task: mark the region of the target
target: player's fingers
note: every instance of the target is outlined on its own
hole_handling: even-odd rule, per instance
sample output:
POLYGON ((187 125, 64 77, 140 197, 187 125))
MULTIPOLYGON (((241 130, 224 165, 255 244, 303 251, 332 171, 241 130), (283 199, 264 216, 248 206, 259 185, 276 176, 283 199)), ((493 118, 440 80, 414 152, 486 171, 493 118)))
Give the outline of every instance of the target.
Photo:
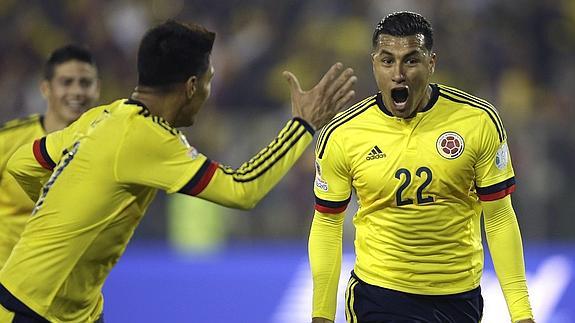
POLYGON ((318 86, 325 86, 331 83, 337 76, 340 72, 343 67, 343 63, 338 62, 333 65, 330 68, 324 75, 320 81, 317 85, 318 86))
POLYGON ((355 96, 355 90, 351 90, 347 92, 346 91, 345 95, 340 98, 335 104, 335 111, 336 113, 343 110, 344 109, 350 104, 352 100, 355 96))
POLYGON ((357 77, 354 75, 352 73, 350 77, 340 77, 341 79, 342 84, 336 91, 333 96, 332 102, 337 102, 351 90, 357 81, 357 77))
POLYGON ((292 93, 297 92, 302 92, 302 90, 299 82, 296 76, 292 73, 288 71, 285 71, 282 73, 284 77, 285 77, 289 84, 290 88, 290 90, 292 93))
MULTIPOLYGON (((355 78, 353 69, 347 68, 330 84, 326 84, 327 88, 326 89, 326 94, 329 96, 336 94, 336 96, 339 90, 343 93, 347 92, 344 86, 350 87, 348 83, 353 78, 355 78)), ((354 80, 351 85, 355 82, 354 80)), ((337 97, 336 100, 340 97, 337 97)))

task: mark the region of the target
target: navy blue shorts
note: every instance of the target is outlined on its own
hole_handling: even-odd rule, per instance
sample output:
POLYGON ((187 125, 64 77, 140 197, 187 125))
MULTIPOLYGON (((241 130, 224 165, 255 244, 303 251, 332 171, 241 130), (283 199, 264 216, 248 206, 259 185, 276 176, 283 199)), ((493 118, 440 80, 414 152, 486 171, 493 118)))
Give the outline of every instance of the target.
POLYGON ((477 323, 481 321, 483 310, 483 300, 480 287, 458 294, 433 296, 412 294, 393 290, 368 284, 360 280, 353 271, 346 290, 346 317, 348 323, 452 323, 477 323))

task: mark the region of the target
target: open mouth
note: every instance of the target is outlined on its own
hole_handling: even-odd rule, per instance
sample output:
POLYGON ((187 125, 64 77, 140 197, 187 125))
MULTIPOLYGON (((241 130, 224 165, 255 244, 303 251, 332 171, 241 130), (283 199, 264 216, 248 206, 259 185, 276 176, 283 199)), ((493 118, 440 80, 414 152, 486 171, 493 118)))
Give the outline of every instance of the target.
POLYGON ((406 102, 408 98, 409 94, 409 88, 407 87, 400 87, 396 88, 391 89, 391 96, 393 100, 396 104, 401 104, 406 102))

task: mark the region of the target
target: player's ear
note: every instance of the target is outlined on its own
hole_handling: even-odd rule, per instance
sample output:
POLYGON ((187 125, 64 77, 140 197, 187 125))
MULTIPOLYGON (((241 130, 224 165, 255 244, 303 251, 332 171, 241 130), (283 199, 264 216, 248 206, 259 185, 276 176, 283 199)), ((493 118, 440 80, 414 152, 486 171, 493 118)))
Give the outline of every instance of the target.
POLYGON ((429 70, 431 76, 434 73, 436 61, 437 59, 435 52, 431 52, 430 55, 430 63, 429 70))
POLYGON ((42 80, 40 84, 40 90, 42 95, 44 99, 48 99, 48 98, 50 94, 50 84, 48 80, 42 80))
POLYGON ((194 75, 193 75, 189 78, 188 78, 185 84, 186 95, 188 99, 191 99, 192 95, 193 96, 197 89, 198 78, 194 75))

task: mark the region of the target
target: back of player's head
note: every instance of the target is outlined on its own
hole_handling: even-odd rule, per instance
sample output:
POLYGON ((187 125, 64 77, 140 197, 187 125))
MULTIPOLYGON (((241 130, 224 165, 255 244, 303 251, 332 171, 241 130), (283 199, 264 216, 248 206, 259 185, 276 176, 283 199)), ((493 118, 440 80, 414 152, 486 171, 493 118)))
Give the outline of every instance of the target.
POLYGON ((55 69, 56 66, 74 60, 82 62, 87 63, 96 67, 96 64, 90 51, 87 49, 77 45, 72 44, 68 44, 53 51, 45 64, 44 69, 44 80, 50 80, 53 78, 55 69))
POLYGON ((424 35, 425 47, 431 52, 433 45, 433 30, 431 25, 424 17, 419 14, 411 12, 401 11, 403 12, 397 12, 390 14, 381 20, 376 27, 372 39, 372 46, 376 48, 379 36, 383 34, 400 37, 410 36, 420 34, 424 35))
POLYGON ((209 66, 210 55, 216 34, 199 25, 191 24, 184 24, 170 20, 146 32, 141 42, 138 53, 138 85, 149 86, 166 86, 171 84, 184 82, 192 76, 200 76, 206 72, 209 66))

